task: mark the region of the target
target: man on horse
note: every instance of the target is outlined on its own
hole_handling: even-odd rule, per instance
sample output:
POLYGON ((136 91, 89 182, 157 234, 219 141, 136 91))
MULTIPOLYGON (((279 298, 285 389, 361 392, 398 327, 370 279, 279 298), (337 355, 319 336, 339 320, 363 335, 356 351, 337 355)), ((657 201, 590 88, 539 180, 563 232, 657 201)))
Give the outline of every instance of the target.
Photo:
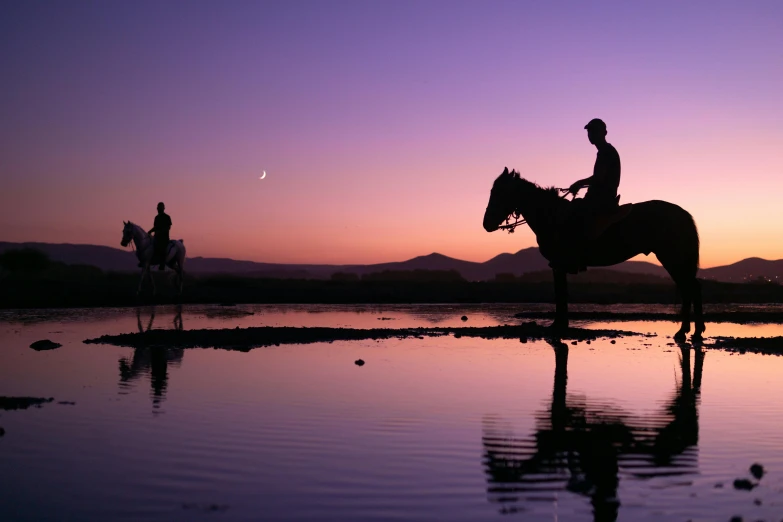
POLYGON ((154 227, 147 233, 152 235, 154 231, 154 248, 153 259, 158 258, 160 263, 159 270, 165 269, 167 251, 170 239, 169 232, 172 225, 171 218, 164 212, 165 206, 163 202, 159 202, 157 206, 158 213, 154 220, 154 227))
POLYGON ((576 195, 581 188, 588 187, 588 191, 584 198, 574 200, 572 206, 572 213, 567 226, 571 233, 572 253, 576 257, 577 271, 585 268, 582 260, 586 243, 589 239, 588 232, 596 217, 612 213, 618 206, 617 190, 619 186, 621 169, 620 158, 616 149, 606 141, 607 130, 606 125, 601 119, 591 119, 585 127, 590 143, 596 146, 597 154, 592 176, 575 182, 569 187, 568 192, 576 195))

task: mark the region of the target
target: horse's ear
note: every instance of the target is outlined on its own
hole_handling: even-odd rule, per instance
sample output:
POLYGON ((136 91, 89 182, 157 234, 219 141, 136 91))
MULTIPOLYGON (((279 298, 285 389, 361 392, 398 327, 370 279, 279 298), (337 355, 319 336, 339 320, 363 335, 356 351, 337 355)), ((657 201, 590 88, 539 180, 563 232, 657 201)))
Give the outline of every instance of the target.
POLYGON ((508 169, 509 168, 505 167, 503 173, 501 174, 506 175, 510 174, 509 173, 508 169))

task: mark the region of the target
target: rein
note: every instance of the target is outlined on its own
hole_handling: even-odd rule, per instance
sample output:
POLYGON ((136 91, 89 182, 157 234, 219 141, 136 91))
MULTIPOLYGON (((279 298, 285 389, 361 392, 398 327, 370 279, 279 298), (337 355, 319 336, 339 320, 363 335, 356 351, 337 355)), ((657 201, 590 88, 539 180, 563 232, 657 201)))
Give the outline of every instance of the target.
MULTIPOLYGON (((505 220, 506 224, 499 226, 499 229, 506 230, 510 233, 513 233, 516 227, 526 224, 527 220, 523 218, 521 212, 516 208, 505 220), (508 223, 511 218, 515 219, 514 223, 508 223)), ((564 193, 559 199, 565 199, 568 195, 570 193, 568 189, 557 189, 564 193)), ((576 195, 574 193, 574 198, 576 195)))

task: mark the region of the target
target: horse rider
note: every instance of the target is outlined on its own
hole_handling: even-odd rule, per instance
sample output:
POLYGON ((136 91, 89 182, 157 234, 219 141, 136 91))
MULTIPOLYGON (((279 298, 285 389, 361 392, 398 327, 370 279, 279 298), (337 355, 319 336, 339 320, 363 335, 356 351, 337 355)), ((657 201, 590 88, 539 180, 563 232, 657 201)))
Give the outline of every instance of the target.
MULTIPOLYGON (((580 189, 588 186, 588 190, 584 198, 574 199, 574 210, 569 228, 573 234, 572 239, 574 252, 578 258, 582 257, 585 244, 587 240, 587 228, 595 216, 610 213, 618 207, 617 194, 620 180, 621 168, 620 158, 616 149, 606 141, 607 130, 606 125, 602 120, 597 118, 591 120, 585 127, 589 140, 597 149, 597 155, 592 176, 575 182, 569 187, 568 192, 576 195, 580 189)), ((583 263, 578 259, 578 268, 583 269, 583 263)))
POLYGON ((154 227, 147 233, 151 235, 154 233, 154 248, 153 259, 157 257, 160 261, 159 271, 165 269, 167 250, 170 238, 169 232, 172 225, 172 219, 164 212, 165 208, 164 202, 160 202, 157 206, 158 213, 154 220, 154 227))

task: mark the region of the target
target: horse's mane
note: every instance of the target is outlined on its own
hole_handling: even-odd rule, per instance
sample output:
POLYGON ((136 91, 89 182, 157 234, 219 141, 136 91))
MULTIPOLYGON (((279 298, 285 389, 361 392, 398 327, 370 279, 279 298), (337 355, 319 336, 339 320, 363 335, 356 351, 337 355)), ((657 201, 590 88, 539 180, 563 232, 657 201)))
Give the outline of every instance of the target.
POLYGON ((561 200, 560 191, 558 188, 553 186, 549 187, 542 187, 536 183, 521 177, 519 172, 512 170, 510 174, 524 186, 528 191, 532 191, 537 193, 536 195, 540 197, 545 198, 553 203, 555 203, 561 200))

